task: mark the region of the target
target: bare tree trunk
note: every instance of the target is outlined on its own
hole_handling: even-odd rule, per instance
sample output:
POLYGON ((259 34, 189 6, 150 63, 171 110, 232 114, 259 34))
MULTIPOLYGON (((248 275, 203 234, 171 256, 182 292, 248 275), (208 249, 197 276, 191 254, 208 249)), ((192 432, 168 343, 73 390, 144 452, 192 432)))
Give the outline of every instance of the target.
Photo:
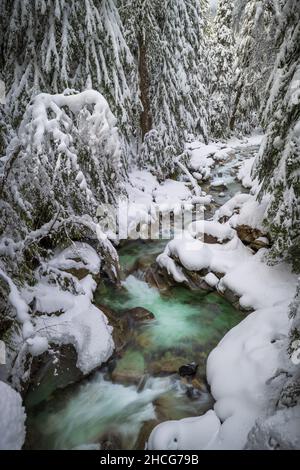
POLYGON ((146 46, 142 37, 140 35, 139 40, 139 76, 140 82, 141 100, 143 108, 140 118, 140 122, 142 135, 142 140, 144 140, 144 136, 152 129, 152 119, 150 107, 149 90, 149 75, 148 71, 147 62, 146 46))
POLYGON ((237 92, 234 103, 229 125, 231 131, 233 131, 235 126, 236 116, 237 111, 241 96, 243 86, 240 86, 237 92))

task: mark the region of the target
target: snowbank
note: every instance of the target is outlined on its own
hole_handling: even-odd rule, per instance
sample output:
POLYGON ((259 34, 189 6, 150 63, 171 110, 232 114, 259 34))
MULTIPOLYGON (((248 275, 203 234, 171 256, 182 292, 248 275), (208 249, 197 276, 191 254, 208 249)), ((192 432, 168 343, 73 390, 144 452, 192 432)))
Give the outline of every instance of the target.
POLYGON ((143 226, 145 230, 145 236, 148 237, 148 224, 151 222, 155 226, 159 219, 159 213, 163 214, 178 213, 183 206, 187 211, 192 209, 193 205, 197 204, 206 205, 211 203, 211 196, 207 195, 198 187, 199 192, 195 196, 195 188, 190 186, 191 184, 184 181, 177 181, 169 179, 160 184, 155 176, 146 170, 133 170, 129 175, 129 180, 126 184, 126 189, 128 197, 128 201, 123 201, 120 206, 119 215, 119 222, 129 236, 134 236, 136 227, 140 226, 139 230, 139 234, 143 233, 143 226))
POLYGON ((191 151, 190 168, 198 173, 198 179, 206 180, 210 177, 211 173, 211 169, 215 162, 214 161, 213 156, 220 148, 220 143, 211 143, 207 145, 200 142, 194 142, 191 144, 189 144, 188 149, 191 151))
POLYGON ((28 304, 34 300, 36 309, 39 313, 34 319, 35 332, 40 336, 39 342, 35 337, 30 339, 28 344, 32 354, 36 355, 46 351, 45 342, 59 344, 72 344, 77 351, 77 366, 85 375, 109 359, 113 352, 114 344, 112 337, 112 327, 108 325, 107 317, 93 304, 93 293, 97 285, 91 274, 87 274, 83 279, 79 280, 72 275, 59 270, 73 268, 77 270, 83 267, 90 272, 98 274, 100 266, 100 259, 95 250, 85 243, 74 243, 71 247, 67 248, 50 261, 47 267, 51 272, 50 276, 41 276, 38 283, 34 287, 28 288, 22 292, 28 304), (53 269, 56 277, 64 275, 73 288, 68 290, 62 288, 57 282, 53 282, 53 269))
POLYGON ((214 213, 214 220, 221 220, 223 217, 230 218, 229 223, 231 227, 236 227, 240 225, 246 225, 259 230, 264 233, 266 229, 264 225, 264 221, 269 199, 267 195, 263 197, 261 202, 258 201, 255 195, 239 193, 228 201, 218 210, 214 213))
POLYGON ((22 400, 21 395, 4 382, 0 381, 0 450, 18 450, 22 448, 25 438, 25 421, 26 417, 24 409, 22 405, 22 400))
POLYGON ((212 236, 220 242, 231 239, 235 236, 235 232, 229 225, 221 224, 215 221, 200 220, 192 223, 189 225, 188 229, 193 236, 193 237, 197 238, 201 235, 207 234, 212 236))
POLYGON ((256 157, 251 157, 253 158, 246 159, 241 166, 237 174, 237 178, 241 181, 243 186, 250 189, 254 186, 258 186, 258 181, 253 179, 251 176, 251 173, 254 163, 256 157))

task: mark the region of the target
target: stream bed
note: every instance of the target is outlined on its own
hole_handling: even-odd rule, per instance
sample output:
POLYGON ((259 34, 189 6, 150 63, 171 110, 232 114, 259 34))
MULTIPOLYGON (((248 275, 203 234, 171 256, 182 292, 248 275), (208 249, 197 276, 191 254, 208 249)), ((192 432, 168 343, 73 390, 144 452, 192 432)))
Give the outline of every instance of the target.
MULTIPOLYGON (((215 292, 192 291, 182 286, 170 287, 166 292, 162 292, 146 283, 142 272, 135 268, 136 264, 148 266, 155 261, 156 256, 163 251, 166 240, 147 241, 137 240, 124 245, 119 250, 120 262, 123 273, 122 289, 101 281, 95 295, 95 303, 113 310, 121 320, 125 311, 141 306, 153 314, 154 318, 148 321, 135 323, 132 328, 130 339, 124 348, 99 370, 77 383, 61 389, 50 387, 53 374, 48 373, 50 383, 48 397, 37 388, 30 390, 25 402, 27 414, 27 439, 26 448, 33 449, 143 449, 154 426, 163 421, 201 415, 214 405, 205 377, 206 358, 228 330, 243 320, 244 314, 237 310, 225 299, 215 292), (198 364, 197 373, 192 377, 181 377, 178 372, 180 366, 193 362, 198 364)), ((217 205, 222 204, 242 187, 232 176, 232 165, 226 165, 223 177, 227 178, 227 191, 219 197, 215 191, 214 197, 217 205)))

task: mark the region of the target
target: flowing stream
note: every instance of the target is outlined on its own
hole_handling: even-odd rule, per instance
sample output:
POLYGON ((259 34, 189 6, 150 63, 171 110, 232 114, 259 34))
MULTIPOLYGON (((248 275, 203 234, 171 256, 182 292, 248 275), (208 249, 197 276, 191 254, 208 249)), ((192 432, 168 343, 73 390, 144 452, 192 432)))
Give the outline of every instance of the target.
MULTIPOLYGON (((125 311, 137 307, 143 307, 154 314, 155 319, 142 323, 135 324, 127 346, 106 365, 80 382, 61 389, 49 388, 48 396, 37 387, 29 392, 26 400, 28 437, 26 448, 45 449, 100 448, 113 449, 143 449, 153 427, 162 421, 200 415, 206 412, 214 403, 205 380, 205 367, 207 356, 228 330, 241 321, 243 314, 235 309, 230 303, 216 293, 201 293, 179 286, 171 288, 163 294, 145 282, 140 270, 133 269, 137 261, 151 263, 162 250, 166 242, 161 240, 146 242, 138 240, 125 245, 119 251, 121 265, 125 274, 122 289, 104 283, 100 284, 95 297, 96 302, 113 310, 121 319, 125 311), (196 376, 190 379, 179 377, 178 367, 193 361, 199 365, 196 376)), ((227 195, 222 197, 222 203, 241 187, 229 176, 227 195)), ((49 381, 54 380, 49 372, 49 381)))

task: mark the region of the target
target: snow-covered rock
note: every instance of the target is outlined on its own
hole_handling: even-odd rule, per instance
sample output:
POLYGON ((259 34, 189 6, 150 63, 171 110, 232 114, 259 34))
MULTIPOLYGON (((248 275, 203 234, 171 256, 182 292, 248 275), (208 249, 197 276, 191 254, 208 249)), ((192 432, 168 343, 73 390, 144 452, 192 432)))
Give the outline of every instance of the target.
MULTIPOLYGON (((77 352, 77 366, 85 375, 109 359, 114 349, 114 343, 112 337, 112 327, 109 325, 106 317, 97 307, 92 304, 93 294, 96 284, 91 275, 88 275, 78 282, 81 289, 81 294, 77 295, 65 290, 61 290, 57 285, 52 285, 43 280, 26 293, 28 301, 35 298, 37 310, 42 314, 35 317, 35 330, 43 339, 49 343, 61 344, 72 344, 77 352), (59 311, 64 312, 59 315, 54 314, 59 311)), ((29 346, 34 354, 38 352, 36 348, 41 345, 42 339, 38 343, 35 337, 29 346)))
POLYGON ((22 448, 25 438, 25 421, 26 417, 22 401, 21 395, 10 386, 0 380, 0 450, 18 450, 22 448))
POLYGON ((210 410, 204 415, 198 418, 187 418, 177 421, 170 421, 159 424, 150 435, 147 446, 148 450, 191 450, 199 448, 204 449, 208 448, 211 442, 218 432, 220 428, 220 422, 213 410, 210 410))

